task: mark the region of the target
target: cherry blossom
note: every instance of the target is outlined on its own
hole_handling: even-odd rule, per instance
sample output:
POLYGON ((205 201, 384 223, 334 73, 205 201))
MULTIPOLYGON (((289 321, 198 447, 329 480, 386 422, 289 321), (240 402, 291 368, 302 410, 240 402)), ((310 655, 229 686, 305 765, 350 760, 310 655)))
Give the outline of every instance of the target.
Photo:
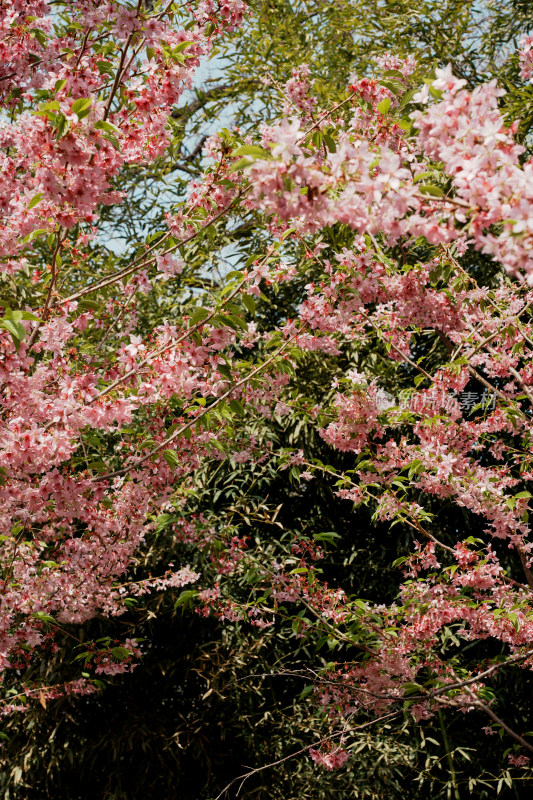
MULTIPOLYGON (((53 8, 38 0, 6 0, 0 9, 0 101, 5 112, 0 123, 0 268, 11 280, 29 274, 36 307, 5 308, 0 324, 0 499, 2 579, 0 583, 0 668, 20 671, 65 626, 82 624, 97 615, 120 617, 130 598, 187 588, 199 614, 271 629, 281 606, 304 607, 309 616, 294 616, 294 636, 324 635, 356 643, 366 657, 329 665, 314 694, 316 706, 329 717, 388 712, 407 700, 414 720, 428 719, 444 704, 487 711, 482 694, 494 671, 513 665, 533 669, 531 498, 532 455, 533 166, 498 107, 504 91, 491 81, 470 91, 449 65, 436 69, 423 88, 413 84, 414 59, 383 55, 375 76, 351 77, 345 95, 330 108, 320 108, 306 64, 295 70, 283 89, 284 114, 252 134, 225 130, 207 139, 205 173, 190 183, 184 202, 166 209, 165 226, 123 267, 93 276, 68 294, 64 286, 68 271, 93 258, 102 211, 125 200, 114 181, 125 169, 151 164, 169 150, 172 112, 216 38, 239 27, 248 11, 242 0, 202 1, 179 16, 111 2, 70 2, 67 17, 76 25, 55 24, 53 8), (257 557, 251 536, 188 512, 184 498, 204 464, 228 459, 234 466, 274 460, 295 482, 324 472, 341 500, 370 507, 374 520, 391 527, 401 523, 414 539, 398 564, 398 596, 388 605, 369 603, 322 579, 315 564, 325 556, 320 541, 296 534, 269 559, 257 557), (138 322, 138 301, 162 281, 179 282, 188 269, 183 248, 235 209, 256 219, 267 245, 230 273, 223 287, 147 333, 138 322), (343 453, 351 467, 341 474, 303 452, 279 452, 245 420, 271 421, 301 414, 311 421, 324 446, 343 453), (169 562, 162 575, 142 579, 135 575, 135 558, 170 508, 183 515, 172 527, 174 543, 190 550, 206 568, 169 562), (292 282, 299 294, 293 317, 266 331, 245 314, 264 298, 262 289, 292 282), (496 640, 506 657, 458 671, 438 650, 452 627, 465 642, 496 640), (316 352, 332 378, 322 400, 297 408, 291 389, 301 359, 316 352), (437 539, 434 508, 445 503, 477 521, 476 538, 465 525, 451 545, 437 539), (397 398, 352 351, 374 348, 406 395, 397 398), (260 604, 231 591, 251 562, 266 593, 260 604), (491 258, 496 276, 489 286, 479 285, 468 269, 468 254, 475 251, 491 258), (510 579, 501 563, 504 550, 521 567, 523 581, 510 579), (341 246, 329 246, 327 233, 342 226, 349 232, 341 246), (434 368, 419 358, 422 341, 431 341, 434 368), (403 117, 401 94, 412 89, 415 108, 403 117), (110 287, 114 293, 88 309, 87 298, 110 287)), ((89 643, 79 658, 94 674, 116 675, 132 671, 142 657, 142 646, 131 639, 89 643)), ((28 697, 40 690, 44 699, 94 691, 93 677, 56 687, 23 687, 28 697)), ((309 750, 313 762, 327 769, 341 768, 349 749, 331 744, 309 750)), ((531 78, 531 37, 524 37, 519 54, 523 79, 531 78)), ((526 756, 511 755, 510 764, 524 767, 526 756)))

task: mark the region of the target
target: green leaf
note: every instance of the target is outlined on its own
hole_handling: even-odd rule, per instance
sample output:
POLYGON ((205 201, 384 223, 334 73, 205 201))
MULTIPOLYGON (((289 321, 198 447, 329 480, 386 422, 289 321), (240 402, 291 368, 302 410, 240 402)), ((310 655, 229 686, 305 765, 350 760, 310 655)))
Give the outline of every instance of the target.
POLYGON ((414 177, 413 182, 416 183, 431 177, 434 174, 430 171, 425 171, 423 172, 418 174, 414 177))
POLYGON ((200 307, 195 310, 191 315, 190 320, 190 327, 194 326, 208 317, 211 312, 207 308, 200 307))
POLYGON ((109 132, 104 132, 101 137, 105 139, 118 151, 120 150, 120 144, 118 139, 113 133, 109 132))
POLYGON ((229 314, 227 315, 219 315, 223 317, 228 320, 228 325, 231 320, 236 331, 239 327, 240 328, 247 331, 247 323, 239 316, 235 314, 229 314))
POLYGON ((180 52, 192 45, 196 43, 195 42, 191 40, 187 40, 187 41, 180 42, 177 46, 173 48, 173 52, 176 53, 176 52, 180 52))
POLYGON ((389 97, 387 97, 380 101, 377 105, 377 110, 378 110, 380 114, 384 115, 385 114, 389 111, 391 105, 391 101, 389 97))
POLYGON ((232 165, 229 171, 231 173, 244 169, 252 165, 253 162, 245 158, 241 158, 236 162, 232 165))
POLYGON ((42 192, 33 196, 29 204, 28 205, 28 210, 30 210, 39 204, 43 197, 43 193, 42 192))
POLYGON ((420 692, 422 688, 421 684, 413 683, 407 683, 402 686, 404 692, 404 696, 408 696, 420 692))
POLYGON ((55 112, 60 110, 60 105, 58 100, 52 100, 39 105, 37 114, 38 112, 39 116, 42 112, 55 112))
POLYGON ((406 562, 408 557, 404 556, 396 559, 392 562, 392 567, 398 567, 402 565, 402 564, 406 562))
POLYGON ((120 647, 112 647, 111 653, 114 659, 119 661, 123 661, 130 657, 133 654, 127 648, 118 646, 120 647))
MULTIPOLYGON (((337 151, 336 143, 330 134, 324 133, 323 135, 323 139, 324 143, 329 151, 329 152, 336 153, 337 151)), ((390 105, 390 100, 389 103, 390 105)))
POLYGON ((98 70, 101 74, 105 74, 114 75, 114 70, 112 64, 106 61, 98 61, 96 65, 98 70))
POLYGON ((244 413, 244 408, 240 402, 239 400, 233 399, 228 402, 228 406, 232 412, 239 415, 243 415, 244 413))
POLYGON ((92 461, 88 463, 88 469, 103 473, 107 471, 107 467, 105 463, 100 459, 98 460, 92 461))
POLYGON ((107 121, 103 120, 99 120, 94 124, 94 128, 100 130, 104 130, 113 133, 120 131, 118 127, 107 121))
POLYGON ((394 69, 389 69, 383 73, 383 77, 387 78, 388 77, 395 78, 400 80, 404 80, 405 78, 403 74, 398 70, 394 69))
POLYGON ((184 606, 188 604, 195 598, 198 596, 198 591, 188 589, 190 590, 185 590, 181 592, 179 596, 174 605, 175 610, 180 606, 184 606))
POLYGON ((164 513, 158 516, 156 520, 156 533, 159 533, 167 527, 173 522, 174 518, 171 514, 164 513))
POLYGON ((26 331, 23 325, 19 322, 15 322, 14 320, 8 319, 3 318, 0 322, 0 327, 6 330, 10 333, 18 350, 20 343, 24 339, 26 335, 26 331))
POLYGON ((379 81, 381 85, 388 89, 396 95, 401 95, 405 91, 405 87, 404 83, 394 79, 383 79, 379 81))
POLYGON ((70 127, 70 121, 62 114, 56 114, 54 121, 54 129, 58 139, 62 138, 68 131, 70 127))
POLYGON ((327 542, 333 544, 335 543, 335 539, 339 539, 343 538, 337 533, 332 531, 330 532, 322 532, 313 534, 313 539, 318 542, 327 542))
POLYGON ((259 157, 264 157, 269 155, 264 148, 254 145, 244 145, 239 147, 232 151, 231 156, 242 156, 249 155, 259 157))
POLYGON ((256 304, 254 298, 250 295, 245 293, 241 297, 243 303, 249 312, 254 315, 256 311, 256 304))
POLYGON ((79 660, 85 659, 85 664, 86 664, 91 660, 92 656, 88 651, 85 651, 75 656, 72 662, 73 663, 79 660))
POLYGON ((31 36, 36 39, 43 48, 46 46, 47 40, 46 34, 43 30, 39 29, 31 29, 31 36))
POLYGON ((520 628, 520 621, 517 616, 516 613, 513 612, 508 615, 508 617, 516 631, 519 632, 520 628))
POLYGON ((89 114, 92 103, 92 98, 79 98, 73 102, 71 108, 71 112, 76 115, 78 119, 82 119, 89 114))
POLYGON ((223 454, 227 454, 227 447, 216 439, 210 439, 209 442, 209 447, 213 447, 223 454))
POLYGON ((430 184, 424 184, 420 185, 419 189, 422 194, 430 195, 436 197, 443 197, 444 193, 440 187, 430 184))
POLYGON ((79 301, 78 306, 78 310, 97 310, 101 308, 101 304, 93 300, 83 298, 79 301))
POLYGON ((163 457, 168 465, 171 467, 176 467, 180 465, 180 460, 178 455, 175 451, 168 449, 163 452, 163 457))
POLYGON ((43 612, 34 612, 31 616, 36 619, 40 621, 46 622, 52 624, 56 624, 56 620, 51 616, 43 612))
POLYGON ((431 84, 429 87, 429 91, 430 95, 436 99, 442 99, 444 93, 440 90, 435 89, 431 84))

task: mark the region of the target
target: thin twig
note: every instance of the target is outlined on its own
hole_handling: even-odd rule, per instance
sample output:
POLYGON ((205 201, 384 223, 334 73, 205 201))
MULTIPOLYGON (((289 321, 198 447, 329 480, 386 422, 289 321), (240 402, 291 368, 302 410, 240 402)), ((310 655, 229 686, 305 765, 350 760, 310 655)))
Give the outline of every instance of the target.
POLYGON ((252 776, 267 769, 270 769, 302 754, 309 751, 310 748, 319 746, 325 742, 342 735, 346 733, 353 733, 364 729, 372 725, 385 720, 393 718, 399 715, 400 711, 395 711, 382 716, 361 725, 352 728, 339 730, 292 753, 275 761, 260 767, 250 769, 248 772, 233 779, 217 796, 214 800, 220 800, 225 795, 229 788, 239 781, 241 781, 240 788, 236 791, 238 796, 245 781, 252 776))

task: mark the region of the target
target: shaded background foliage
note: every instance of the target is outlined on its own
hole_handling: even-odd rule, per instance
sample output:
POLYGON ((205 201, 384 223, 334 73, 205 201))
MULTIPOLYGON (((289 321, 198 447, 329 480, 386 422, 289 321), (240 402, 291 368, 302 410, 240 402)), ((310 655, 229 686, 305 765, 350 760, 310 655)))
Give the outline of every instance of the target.
MULTIPOLYGON (((138 797, 197 800, 213 798, 248 765, 262 766, 309 746, 334 729, 334 723, 316 712, 306 670, 350 657, 341 649, 330 654, 328 642, 297 638, 290 623, 279 620, 266 631, 198 616, 191 602, 181 602, 173 592, 141 599, 120 620, 96 619, 75 636, 130 636, 145 641, 143 661, 132 674, 113 677, 99 696, 33 704, 25 715, 1 721, 0 788, 6 800, 49 798, 127 800, 138 797)), ((257 134, 259 123, 279 116, 282 104, 279 89, 297 65, 308 62, 319 102, 326 106, 343 90, 351 73, 369 74, 379 53, 415 54, 421 78, 436 64, 449 64, 472 87, 494 76, 508 91, 502 102, 510 121, 520 117, 519 137, 528 146, 533 118, 533 87, 519 84, 515 48, 517 36, 527 30, 531 4, 524 2, 362 0, 314 1, 265 0, 253 3, 248 25, 215 53, 211 74, 175 113, 174 146, 158 164, 123 171, 116 184, 129 195, 124 205, 104 210, 111 238, 95 243, 91 270, 98 275, 124 265, 148 232, 156 230, 169 204, 183 199, 188 181, 203 170, 201 147, 206 135, 226 124, 257 134)), ((324 579, 370 601, 393 601, 399 578, 392 561, 404 554, 412 538, 409 530, 373 522, 370 513, 334 496, 335 479, 325 474, 309 483, 298 483, 272 459, 254 466, 214 461, 197 474, 185 509, 253 541, 267 555, 289 548, 294 537, 331 532, 340 536, 325 544, 324 579)), ((305 755, 253 775, 243 787, 240 797, 326 800, 330 798, 477 797, 529 798, 529 775, 492 772, 509 743, 480 732, 486 721, 477 713, 465 716, 455 711, 421 723, 416 737, 401 724, 381 723, 361 732, 347 768, 330 774, 314 766, 305 755)), ((402 388, 402 366, 387 359, 382 343, 369 340, 328 361, 307 353, 292 384, 295 414, 266 421, 250 420, 250 430, 261 441, 304 451, 339 471, 353 467, 353 457, 330 451, 316 432, 316 423, 305 410, 329 396, 332 376, 362 365, 396 396, 402 388)), ((164 318, 180 315, 191 297, 216 288, 221 275, 265 248, 264 236, 256 231, 252 214, 222 222, 195 243, 187 257, 191 268, 178 292, 161 283, 142 301, 140 327, 148 332, 164 318)), ((203 552, 177 544, 171 532, 171 519, 151 534, 138 558, 136 578, 160 574, 172 558, 208 569, 203 552)), ((295 314, 304 284, 313 280, 314 264, 295 248, 301 278, 268 294, 256 323, 268 330, 295 314)), ((527 731, 533 710, 532 682, 528 674, 495 679, 509 723, 519 731, 527 731)), ((66 663, 62 646, 34 669, 49 683, 79 677, 80 663, 66 663)), ((475 535, 480 523, 468 512, 441 513, 439 538, 452 543, 459 526, 475 535)), ((18 308, 31 294, 31 285, 2 278, 2 298, 17 297, 18 308)), ((469 271, 481 282, 490 282, 494 270, 489 260, 472 255, 469 271)), ((349 245, 350 233, 334 228, 325 243, 333 249, 349 245)), ((473 662, 492 646, 478 641, 469 645, 473 662)), ((420 337, 415 354, 431 365, 433 356, 420 337)), ((234 592, 248 596, 247 574, 235 578, 234 592)), ((87 278, 81 269, 70 276, 73 291, 87 278)), ((448 658, 453 656, 454 640, 442 644, 448 658)))

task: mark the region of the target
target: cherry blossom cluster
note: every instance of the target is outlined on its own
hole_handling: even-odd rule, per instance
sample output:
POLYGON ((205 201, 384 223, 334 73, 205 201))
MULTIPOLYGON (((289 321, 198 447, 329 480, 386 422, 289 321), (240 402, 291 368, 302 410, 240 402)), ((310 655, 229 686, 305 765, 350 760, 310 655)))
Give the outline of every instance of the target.
MULTIPOLYGON (((249 169, 253 189, 251 202, 262 211, 274 212, 287 228, 295 226, 301 233, 315 233, 322 227, 341 222, 362 233, 383 234, 390 245, 407 236, 423 236, 431 244, 449 244, 466 236, 471 245, 497 259, 512 275, 532 274, 530 214, 532 199, 531 163, 519 164, 524 148, 513 140, 514 129, 506 129, 497 104, 502 92, 493 81, 470 92, 463 88, 466 81, 455 78, 449 68, 437 69, 432 91, 443 94, 441 100, 411 114, 411 123, 417 135, 411 139, 401 135, 403 130, 383 117, 391 107, 391 90, 372 80, 351 84, 356 107, 354 114, 337 127, 334 147, 328 148, 327 130, 333 121, 324 113, 315 126, 325 131, 324 145, 318 147, 308 140, 299 117, 265 128, 261 142, 272 158, 257 159, 249 169), (438 162, 443 165, 442 181, 450 180, 453 194, 446 195, 439 185, 423 182, 429 173, 426 167, 438 162), (364 104, 356 103, 358 95, 364 104)), ((419 103, 428 101, 428 85, 417 96, 419 103)))
MULTIPOLYGON (((385 60, 386 78, 351 82, 344 113, 315 109, 312 127, 322 135, 306 133, 305 104, 300 102, 301 113, 262 130, 262 153, 251 151, 245 170, 250 180, 249 205, 263 212, 272 233, 304 240, 322 278, 306 286, 297 321, 290 322, 296 344, 304 349, 304 337, 312 336, 313 347, 333 356, 346 344, 370 342, 378 335, 389 359, 418 373, 407 403, 381 402, 385 388, 366 373, 349 370, 342 381, 335 377, 320 433, 331 447, 355 455, 351 474, 336 475, 338 496, 373 507, 376 521, 405 524, 415 531, 414 552, 400 561, 406 579, 397 603, 389 607, 356 606, 336 588, 318 584, 309 561, 296 570, 279 569, 268 577, 275 603, 304 604, 321 620, 332 620, 340 632, 358 621, 366 631, 366 662, 331 673, 319 693, 321 705, 335 715, 370 709, 379 715, 417 686, 411 709, 417 719, 429 717, 441 700, 467 710, 482 706, 483 670, 458 676, 437 653, 452 628, 466 640, 497 639, 522 666, 533 667, 530 650, 533 582, 529 517, 531 475, 532 331, 531 316, 531 162, 521 163, 523 148, 514 141, 515 126, 506 128, 497 106, 502 92, 493 81, 470 92, 449 68, 438 69, 416 96, 416 103, 429 106, 398 121, 399 104, 391 89, 390 73, 406 87, 411 69, 385 60), (459 506, 479 520, 478 533, 505 542, 523 571, 523 583, 509 580, 491 543, 464 533, 453 548, 434 537, 431 513, 423 500, 432 497, 459 506), (479 250, 500 265, 499 282, 491 290, 477 283, 464 265, 470 250, 479 250), (357 233, 352 246, 337 254, 312 244, 321 231, 339 222, 357 233), (430 374, 417 362, 415 344, 430 335, 443 352, 442 365, 430 374), (490 392, 494 402, 465 405, 458 400, 467 391, 476 396, 490 392), (433 252, 425 262, 411 252, 418 236, 433 252), (403 264, 388 255, 392 247, 403 249, 403 264)), ((302 479, 329 469, 300 457, 302 479)), ((299 618, 297 636, 315 626, 299 618)), ((313 760, 332 767, 315 752, 313 760)))
POLYGON ((525 80, 531 80, 533 73, 533 36, 525 35, 519 39, 519 56, 521 77, 525 80))
MULTIPOLYGON (((470 92, 448 67, 436 70, 422 88, 410 87, 414 60, 383 56, 377 77, 351 77, 346 96, 329 109, 319 109, 306 65, 295 71, 283 90, 286 116, 252 136, 224 131, 206 141, 207 168, 178 207, 168 207, 165 229, 122 269, 96 276, 68 293, 69 277, 90 255, 103 207, 123 201, 114 181, 124 168, 152 164, 169 149, 172 111, 217 35, 240 26, 246 10, 241 0, 202 1, 181 21, 167 9, 79 0, 53 11, 42 1, 6 0, 0 9, 0 100, 6 112, 0 123, 0 267, 7 275, 30 281, 38 301, 21 309, 6 307, 0 322, 0 516, 3 532, 0 543, 0 668, 20 669, 66 625, 124 613, 129 599, 191 585, 199 614, 270 628, 280 607, 307 609, 293 620, 295 637, 323 635, 351 642, 356 632, 363 657, 332 667, 314 697, 328 716, 387 711, 408 699, 415 719, 429 718, 442 703, 480 709, 488 677, 503 665, 490 660, 476 668, 451 666, 440 654, 450 632, 466 641, 496 640, 507 653, 507 663, 533 668, 532 550, 528 482, 532 480, 533 334, 533 167, 497 108, 502 91, 493 81, 470 92), (316 567, 326 551, 317 541, 296 534, 285 552, 258 559, 252 538, 201 517, 188 517, 183 498, 203 464, 228 459, 237 465, 274 459, 307 482, 320 470, 332 479, 337 497, 371 508, 374 520, 385 526, 400 523, 413 533, 413 545, 400 561, 398 596, 389 606, 368 603, 323 580, 316 567), (254 255, 230 274, 222 291, 146 334, 137 326, 137 296, 150 293, 154 280, 179 281, 187 268, 185 246, 235 209, 254 216, 269 241, 264 256, 254 255), (299 415, 290 391, 299 360, 314 351, 333 371, 326 395, 303 408, 325 444, 351 461, 344 474, 300 454, 279 453, 245 422, 299 415), (172 527, 174 545, 202 555, 210 584, 195 567, 169 565, 160 577, 139 578, 132 569, 136 555, 162 519, 178 508, 181 517, 172 527), (297 314, 265 332, 247 318, 268 288, 299 278, 298 246, 315 277, 302 290, 297 314), (369 345, 378 350, 409 399, 398 404, 366 363, 339 369, 337 359, 369 345), (466 524, 452 544, 438 540, 434 508, 440 504, 463 510, 478 536, 466 524), (261 605, 231 592, 251 562, 266 593, 261 605), (486 287, 468 269, 472 253, 490 260, 496 276, 486 287), (101 288, 114 289, 100 310, 81 302, 101 288), (524 579, 510 579, 502 565, 502 553, 516 560, 524 579), (494 403, 460 404, 459 396, 489 392, 494 403), (334 226, 349 230, 342 248, 326 244, 334 226), (418 88, 413 111, 405 111, 404 92, 418 88)), ((131 672, 142 653, 136 640, 91 642, 79 659, 98 675, 131 672)), ((343 766, 349 754, 343 743, 311 750, 312 760, 329 770, 343 766)), ((530 78, 530 40, 522 39, 523 76, 530 78)))
MULTIPOLYGON (((10 274, 29 270, 43 301, 34 311, 6 309, 0 334, 2 401, 0 436, 0 515, 2 520, 0 662, 2 668, 21 667, 59 625, 83 622, 98 613, 124 614, 126 596, 179 588, 198 579, 198 574, 187 568, 167 572, 162 578, 120 584, 133 556, 152 526, 148 520, 167 504, 179 480, 190 474, 211 451, 212 433, 197 420, 209 397, 216 405, 230 386, 232 376, 217 371, 227 361, 219 354, 235 342, 235 331, 220 320, 191 327, 186 319, 179 329, 166 323, 146 340, 135 333, 135 295, 151 288, 147 269, 153 266, 166 278, 180 274, 183 264, 172 250, 162 251, 134 270, 123 299, 109 301, 101 315, 79 309, 77 299, 63 300, 58 292, 66 262, 74 267, 88 256, 102 206, 123 201, 112 184, 123 166, 151 163, 168 149, 168 121, 183 91, 190 87, 200 57, 208 53, 215 36, 241 23, 245 7, 240 0, 201 6, 185 28, 163 10, 85 0, 52 11, 46 3, 9 0, 0 8, 0 99, 9 114, 0 122, 0 269, 10 274), (117 304, 123 317, 106 361, 79 355, 80 338, 108 330, 117 304), (124 476, 101 456, 99 444, 118 435, 117 466, 125 465, 124 476), (43 270, 38 253, 46 241, 51 251, 43 270), (189 435, 172 445, 172 431, 183 428, 189 435), (171 408, 171 397, 179 397, 181 409, 171 408), (138 445, 149 440, 148 452, 138 445)), ((124 671, 137 651, 117 660, 100 648, 94 662, 98 672, 124 671)), ((254 444, 247 441, 240 447, 241 459, 254 458, 254 444)), ((199 208, 193 186, 188 203, 189 216, 199 208)), ((212 209, 211 185, 207 178, 202 195, 212 209)), ((215 318, 215 309, 201 317, 215 318)))

